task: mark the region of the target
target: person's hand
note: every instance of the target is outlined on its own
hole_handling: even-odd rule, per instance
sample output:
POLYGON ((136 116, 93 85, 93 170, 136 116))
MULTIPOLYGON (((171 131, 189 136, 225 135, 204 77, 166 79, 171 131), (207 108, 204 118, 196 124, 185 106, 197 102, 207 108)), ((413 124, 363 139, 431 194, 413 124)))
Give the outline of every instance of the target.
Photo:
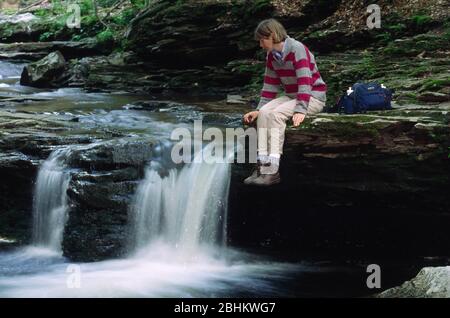
POLYGON ((299 113, 295 113, 292 118, 294 128, 295 127, 296 127, 300 125, 303 121, 305 118, 305 114, 299 113))
POLYGON ((255 121, 258 116, 259 112, 260 111, 252 111, 247 113, 243 116, 243 120, 245 124, 250 124, 255 121))

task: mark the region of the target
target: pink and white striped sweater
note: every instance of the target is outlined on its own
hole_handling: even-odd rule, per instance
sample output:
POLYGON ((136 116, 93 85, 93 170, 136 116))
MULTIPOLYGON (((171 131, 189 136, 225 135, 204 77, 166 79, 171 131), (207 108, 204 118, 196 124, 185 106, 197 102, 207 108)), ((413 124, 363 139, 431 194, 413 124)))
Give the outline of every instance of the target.
POLYGON ((272 52, 267 53, 265 76, 264 77, 264 85, 261 94, 261 98, 257 108, 258 110, 267 103, 276 98, 282 85, 287 96, 297 100, 295 112, 306 114, 311 96, 321 101, 326 102, 326 93, 327 87, 318 70, 314 56, 306 46, 292 38, 288 37, 285 41, 283 51, 282 61, 276 60, 272 52))

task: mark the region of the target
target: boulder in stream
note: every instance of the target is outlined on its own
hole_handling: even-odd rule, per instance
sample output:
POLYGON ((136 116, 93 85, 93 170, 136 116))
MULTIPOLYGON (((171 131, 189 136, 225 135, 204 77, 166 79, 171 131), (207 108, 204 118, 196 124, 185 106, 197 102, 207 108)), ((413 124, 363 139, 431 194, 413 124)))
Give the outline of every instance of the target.
POLYGON ((63 56, 58 50, 49 54, 45 57, 38 61, 25 66, 21 76, 20 83, 22 85, 32 86, 37 87, 56 87, 60 86, 61 80, 61 76, 63 73, 66 65, 66 61, 63 56))

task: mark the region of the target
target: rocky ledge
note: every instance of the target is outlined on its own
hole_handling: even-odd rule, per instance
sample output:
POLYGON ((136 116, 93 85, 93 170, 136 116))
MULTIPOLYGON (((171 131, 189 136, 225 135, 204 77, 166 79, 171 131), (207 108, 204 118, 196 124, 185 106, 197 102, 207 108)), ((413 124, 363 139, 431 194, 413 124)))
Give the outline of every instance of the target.
POLYGON ((422 269, 416 277, 411 280, 404 283, 401 286, 389 289, 377 295, 378 298, 446 298, 450 297, 450 267, 427 267, 422 269))
MULTIPOLYGON (((229 203, 229 241, 231 245, 258 249, 262 251, 295 251, 297 256, 324 253, 344 255, 403 255, 407 256, 444 255, 450 238, 445 227, 450 218, 446 190, 449 183, 448 147, 450 138, 449 116, 450 106, 447 102, 432 106, 413 105, 398 107, 394 110, 360 115, 321 114, 310 118, 299 128, 288 130, 282 169, 283 184, 268 189, 243 186, 242 181, 251 170, 251 165, 234 164, 229 203)), ((73 151, 67 165, 73 169, 71 182, 68 192, 70 200, 70 214, 63 242, 65 256, 75 260, 98 260, 121 255, 124 251, 131 198, 158 141, 148 137, 130 136, 105 130, 83 131, 78 122, 71 119, 63 120, 55 115, 38 116, 20 112, 0 111, 1 144, 0 167, 4 199, 1 205, 2 235, 26 243, 31 222, 32 191, 38 164, 47 158, 51 150, 57 147, 77 144, 86 146, 73 151)), ((245 105, 227 106, 234 111, 221 114, 227 121, 217 121, 217 109, 224 109, 225 102, 184 105, 192 113, 214 114, 212 122, 238 127, 239 116, 247 110, 245 105)), ((184 104, 154 101, 127 105, 136 109, 180 111, 184 104)))

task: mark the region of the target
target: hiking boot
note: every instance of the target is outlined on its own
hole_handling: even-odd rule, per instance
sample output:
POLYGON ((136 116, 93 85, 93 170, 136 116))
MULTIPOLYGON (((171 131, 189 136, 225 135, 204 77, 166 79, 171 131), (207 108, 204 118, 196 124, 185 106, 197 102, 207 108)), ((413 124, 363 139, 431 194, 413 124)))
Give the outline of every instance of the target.
POLYGON ((261 165, 259 171, 259 175, 255 178, 250 179, 247 184, 262 186, 268 186, 280 183, 281 181, 280 175, 278 169, 279 171, 279 165, 268 163, 261 165))
POLYGON ((252 174, 243 181, 245 185, 246 184, 252 184, 253 180, 255 180, 260 174, 261 162, 258 160, 252 173, 252 174))
POLYGON ((262 163, 260 170, 260 174, 264 175, 268 175, 277 174, 279 169, 279 164, 269 163, 271 162, 263 164, 262 163))
POLYGON ((253 185, 260 186, 269 186, 277 184, 281 182, 281 180, 279 172, 278 172, 274 174, 261 174, 260 176, 253 180, 251 184, 253 185))

